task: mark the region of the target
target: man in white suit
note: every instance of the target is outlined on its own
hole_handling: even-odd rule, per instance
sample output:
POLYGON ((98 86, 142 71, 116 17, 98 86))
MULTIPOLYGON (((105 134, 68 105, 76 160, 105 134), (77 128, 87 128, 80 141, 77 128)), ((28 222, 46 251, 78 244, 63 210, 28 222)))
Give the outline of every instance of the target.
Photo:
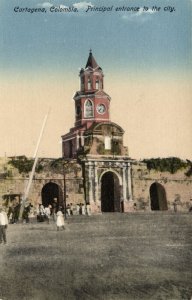
POLYGON ((6 212, 2 209, 4 208, 0 207, 0 245, 3 241, 5 245, 7 242, 6 236, 6 232, 8 225, 8 218, 6 212))

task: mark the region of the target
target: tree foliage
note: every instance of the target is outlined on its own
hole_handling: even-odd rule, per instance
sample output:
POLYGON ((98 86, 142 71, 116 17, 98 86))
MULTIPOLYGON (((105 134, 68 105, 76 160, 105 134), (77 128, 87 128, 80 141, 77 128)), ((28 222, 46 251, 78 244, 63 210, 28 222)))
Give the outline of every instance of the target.
MULTIPOLYGON (((20 174, 22 173, 26 174, 30 172, 32 169, 34 161, 34 159, 30 159, 25 156, 20 156, 13 158, 7 163, 13 166, 14 168, 18 169, 18 170, 20 174)), ((36 167, 36 172, 40 172, 43 168, 43 167, 39 162, 36 167)))
POLYGON ((147 168, 150 170, 154 169, 155 170, 162 172, 169 172, 172 174, 176 173, 178 170, 187 168, 189 165, 189 163, 176 157, 171 157, 167 158, 158 158, 144 159, 143 162, 147 164, 147 168))
POLYGON ((187 162, 189 166, 189 168, 185 174, 185 175, 189 177, 190 176, 192 175, 192 162, 189 160, 187 160, 187 162))
POLYGON ((50 163, 50 167, 54 170, 57 171, 59 171, 62 175, 64 171, 67 174, 72 172, 76 174, 77 174, 80 169, 80 165, 79 167, 74 160, 66 160, 62 158, 57 158, 59 159, 55 159, 50 163))

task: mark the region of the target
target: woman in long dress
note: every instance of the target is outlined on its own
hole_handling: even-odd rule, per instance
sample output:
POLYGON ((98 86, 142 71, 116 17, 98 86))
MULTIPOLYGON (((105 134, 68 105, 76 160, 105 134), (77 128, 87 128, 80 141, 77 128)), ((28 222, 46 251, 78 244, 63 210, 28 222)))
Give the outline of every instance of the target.
POLYGON ((62 211, 59 210, 57 213, 57 221, 56 219, 57 231, 61 230, 60 229, 60 228, 64 230, 65 229, 64 224, 65 226, 64 220, 64 216, 62 212, 62 211))

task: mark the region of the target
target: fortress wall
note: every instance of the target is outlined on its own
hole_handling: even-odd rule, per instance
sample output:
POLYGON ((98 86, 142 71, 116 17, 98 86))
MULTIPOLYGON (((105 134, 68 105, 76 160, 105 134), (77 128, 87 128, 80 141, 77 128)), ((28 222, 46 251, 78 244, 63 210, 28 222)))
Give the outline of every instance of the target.
POLYGON ((167 199, 168 207, 169 210, 173 210, 173 203, 176 199, 177 201, 178 210, 183 211, 187 211, 192 204, 191 198, 192 200, 192 178, 185 175, 186 170, 181 170, 174 174, 170 174, 169 172, 158 172, 154 170, 149 171, 143 163, 139 163, 132 166, 132 182, 133 196, 133 200, 137 205, 137 209, 151 210, 150 189, 151 185, 155 182, 159 183, 164 187, 167 199))
MULTIPOLYGON (((6 194, 6 198, 13 200, 10 202, 19 202, 19 196, 13 196, 15 194, 20 194, 20 198, 23 196, 29 180, 29 174, 20 174, 17 169, 8 164, 9 160, 4 158, 0 158, 0 205, 9 205, 8 201, 3 200, 3 198, 6 194), (14 201, 13 197, 16 199, 14 201)), ((45 166, 44 170, 39 173, 35 173, 29 192, 28 197, 28 201, 32 203, 34 207, 35 207, 42 202, 42 190, 45 185, 51 182, 57 184, 61 190, 62 199, 63 199, 64 189, 64 177, 63 170, 51 170, 45 166)), ((71 203, 71 202, 75 204, 84 203, 84 198, 83 181, 81 171, 78 164, 78 172, 74 173, 73 169, 70 173, 68 169, 65 175, 66 195, 66 204, 71 203)))
MULTIPOLYGON (((150 187, 154 182, 158 182, 164 187, 166 195, 168 207, 168 210, 173 210, 173 204, 176 199, 177 201, 177 206, 179 211, 188 211, 192 204, 192 180, 192 176, 188 178, 185 174, 186 170, 181 170, 174 174, 171 174, 167 172, 158 172, 153 170, 149 171, 144 163, 137 162, 132 165, 132 189, 133 203, 136 203, 136 209, 139 211, 151 211, 150 187)), ((19 173, 16 169, 10 167, 5 160, 0 159, 0 205, 4 203, 2 197, 9 194, 23 194, 28 181, 29 174, 24 175, 19 173), (12 176, 3 176, 8 170, 12 176)), ((50 182, 56 183, 61 189, 63 196, 64 186, 64 175, 60 172, 46 170, 40 173, 36 173, 29 193, 29 201, 35 206, 40 203, 42 199, 41 196, 43 186, 50 182)), ((84 195, 83 180, 81 171, 79 170, 77 174, 73 172, 66 174, 66 203, 73 203, 75 204, 84 203, 84 195)), ((19 201, 18 196, 15 201, 19 201)), ((79 165, 77 165, 78 169, 79 165)))

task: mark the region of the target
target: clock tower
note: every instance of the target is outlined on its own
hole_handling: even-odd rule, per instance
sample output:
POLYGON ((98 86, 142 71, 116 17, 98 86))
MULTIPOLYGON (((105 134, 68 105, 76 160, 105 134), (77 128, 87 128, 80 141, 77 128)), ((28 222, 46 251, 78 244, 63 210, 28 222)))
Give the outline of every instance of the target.
POLYGON ((79 74, 80 82, 80 89, 75 94, 73 98, 75 103, 75 122, 74 127, 70 129, 69 133, 62 136, 62 151, 63 157, 68 158, 77 158, 79 151, 84 147, 88 140, 87 135, 88 130, 97 124, 105 122, 110 122, 110 103, 111 99, 108 94, 104 92, 104 75, 101 67, 99 66, 94 57, 91 50, 90 50, 87 62, 85 68, 81 69, 79 74))
POLYGON ((109 121, 109 115, 110 103, 111 97, 104 92, 104 76, 103 72, 101 68, 97 63, 93 55, 91 49, 89 55, 85 68, 81 69, 79 74, 80 80, 80 91, 76 92, 74 97, 75 105, 75 125, 76 127, 80 126, 84 126, 88 129, 92 124, 105 121, 109 121))
POLYGON ((129 211, 132 204, 131 175, 131 161, 128 155, 127 147, 125 147, 123 142, 124 130, 117 124, 110 120, 110 104, 111 98, 104 90, 104 75, 102 69, 96 61, 91 50, 86 65, 86 66, 80 70, 79 76, 80 80, 80 88, 73 97, 75 105, 75 123, 68 133, 62 136, 62 154, 64 159, 69 159, 73 160, 82 167, 82 177, 83 181, 85 205, 90 205, 92 213, 105 212, 120 212, 129 211))

